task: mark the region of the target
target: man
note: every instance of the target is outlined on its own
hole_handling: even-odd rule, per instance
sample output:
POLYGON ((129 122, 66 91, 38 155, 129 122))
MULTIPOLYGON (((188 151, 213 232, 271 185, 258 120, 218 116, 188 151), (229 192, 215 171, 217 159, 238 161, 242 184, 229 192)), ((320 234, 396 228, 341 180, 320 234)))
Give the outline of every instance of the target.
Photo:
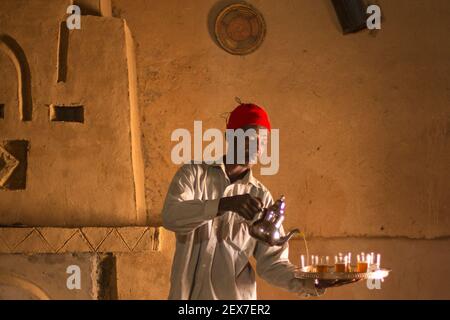
MULTIPOLYGON (((176 174, 169 188, 162 214, 164 227, 176 233, 176 250, 173 262, 171 277, 171 286, 169 299, 222 299, 230 300, 239 299, 257 299, 255 273, 249 262, 250 256, 256 259, 256 270, 259 276, 271 284, 292 292, 296 292, 304 296, 324 294, 324 289, 315 285, 314 280, 298 279, 294 276, 295 266, 288 261, 288 244, 278 247, 271 247, 251 237, 249 231, 248 222, 254 219, 262 210, 273 204, 273 199, 268 189, 252 175, 253 160, 249 151, 250 139, 245 139, 245 161, 239 165, 238 156, 238 146, 234 148, 234 154, 229 155, 224 164, 194 164, 184 165, 176 174)), ((271 130, 269 118, 263 109, 253 104, 241 104, 231 113, 226 129, 259 130, 263 128, 271 130)), ((261 155, 263 142, 257 133, 257 154, 261 155)))

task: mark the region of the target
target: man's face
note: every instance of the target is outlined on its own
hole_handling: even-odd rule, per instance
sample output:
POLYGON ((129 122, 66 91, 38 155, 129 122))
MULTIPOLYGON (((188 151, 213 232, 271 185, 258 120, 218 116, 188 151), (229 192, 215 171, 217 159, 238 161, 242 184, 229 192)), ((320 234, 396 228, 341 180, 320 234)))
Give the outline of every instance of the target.
POLYGON ((266 148, 268 139, 267 134, 268 130, 261 126, 255 125, 250 125, 243 128, 242 129, 244 133, 244 139, 239 139, 235 134, 234 139, 234 164, 243 164, 239 162, 239 150, 244 150, 244 165, 250 168, 255 164, 259 158, 266 148))

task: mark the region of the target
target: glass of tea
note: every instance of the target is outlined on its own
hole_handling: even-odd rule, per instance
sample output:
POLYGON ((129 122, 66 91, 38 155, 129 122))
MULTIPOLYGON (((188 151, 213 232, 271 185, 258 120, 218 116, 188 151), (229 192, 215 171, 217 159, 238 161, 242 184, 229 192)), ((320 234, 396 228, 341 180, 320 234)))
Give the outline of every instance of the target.
POLYGON ((360 273, 365 273, 369 270, 370 255, 367 255, 367 256, 363 253, 360 254, 362 255, 357 255, 357 266, 356 271, 360 273))
POLYGON ((338 256, 335 256, 335 272, 347 272, 347 256, 343 257, 341 252, 340 252, 338 256))
POLYGON ((318 256, 312 255, 310 255, 307 259, 307 264, 306 262, 307 267, 306 267, 309 271, 310 272, 316 272, 316 266, 318 263, 318 256))
POLYGON ((317 272, 322 273, 330 272, 329 271, 329 257, 327 256, 322 256, 319 258, 319 262, 316 266, 316 268, 317 272))

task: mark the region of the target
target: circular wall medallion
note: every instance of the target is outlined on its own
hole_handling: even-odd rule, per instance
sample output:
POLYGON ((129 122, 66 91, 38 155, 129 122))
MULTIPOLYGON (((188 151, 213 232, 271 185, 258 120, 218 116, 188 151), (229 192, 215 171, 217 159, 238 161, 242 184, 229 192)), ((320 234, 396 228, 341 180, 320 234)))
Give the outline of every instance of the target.
POLYGON ((217 40, 223 49, 232 54, 243 55, 254 52, 263 42, 266 32, 266 25, 263 16, 254 8, 248 5, 242 4, 234 4, 227 7, 218 15, 215 26, 215 31, 217 40))

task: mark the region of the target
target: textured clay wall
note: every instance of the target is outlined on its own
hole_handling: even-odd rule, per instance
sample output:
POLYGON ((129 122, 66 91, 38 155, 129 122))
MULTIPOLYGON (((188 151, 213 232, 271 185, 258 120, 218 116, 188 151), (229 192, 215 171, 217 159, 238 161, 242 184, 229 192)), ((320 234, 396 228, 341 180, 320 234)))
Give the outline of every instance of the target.
POLYGON ((193 120, 204 120, 204 128, 214 127, 223 128, 224 122, 220 115, 233 109, 236 95, 245 101, 253 101, 266 107, 276 128, 280 128, 281 149, 280 172, 275 176, 261 178, 274 195, 285 194, 289 205, 288 227, 299 226, 310 235, 319 236, 367 235, 374 236, 402 236, 416 238, 431 238, 449 235, 450 175, 449 131, 450 69, 449 15, 450 5, 447 1, 381 1, 385 19, 381 31, 372 37, 368 32, 342 36, 330 1, 251 1, 263 14, 267 23, 267 37, 261 48, 253 54, 244 57, 232 56, 216 46, 208 31, 208 15, 216 1, 118 1, 113 2, 117 14, 126 19, 136 39, 139 88, 145 138, 147 197, 156 218, 159 213, 168 183, 176 168, 170 161, 170 135, 175 128, 193 129, 193 120))
MULTIPOLYGON (((163 200, 169 183, 177 168, 170 160, 170 134, 177 128, 193 129, 193 120, 202 120, 204 128, 224 128, 224 121, 220 115, 233 109, 235 97, 261 104, 269 111, 274 128, 280 128, 280 171, 276 176, 260 177, 275 197, 285 194, 288 202, 286 229, 298 227, 307 233, 312 253, 333 254, 339 251, 377 251, 383 255, 383 264, 395 270, 379 290, 368 290, 364 283, 330 291, 324 298, 450 298, 450 290, 442 285, 450 280, 435 276, 439 271, 449 275, 450 243, 450 41, 450 2, 443 0, 413 0, 379 1, 385 17, 381 31, 375 34, 365 32, 342 36, 330 0, 273 1, 269 0, 249 1, 264 14, 267 25, 267 36, 261 48, 251 55, 241 57, 228 54, 215 44, 210 33, 210 19, 224 3, 211 0, 186 1, 112 0, 112 10, 115 17, 125 19, 133 35, 136 45, 138 103, 141 112, 148 224, 158 225, 163 200)), ((48 41, 49 37, 57 38, 59 17, 63 17, 68 1, 4 1, 0 2, 0 30, 9 29, 26 51, 34 77, 32 83, 36 108, 44 108, 57 89, 48 86, 54 76, 56 41, 48 41)), ((173 235, 164 231, 160 252, 117 255, 118 298, 163 298, 167 296, 171 256, 174 248, 173 235)), ((260 298, 297 298, 258 281, 260 298)), ((98 106, 108 97, 117 77, 98 86, 92 96, 98 106)), ((115 226, 134 220, 112 208, 101 217, 115 226)), ((97 64, 88 59, 75 66, 79 73, 96 76, 97 64)), ((291 242, 291 258, 296 264, 304 250, 302 241, 296 239, 291 242)), ((14 73, 14 66, 0 54, 1 72, 2 79, 14 73)), ((1 81, 0 92, 15 92, 15 83, 1 81)), ((38 123, 48 126, 45 112, 36 111, 38 123)), ((117 194, 128 196, 120 203, 129 203, 130 197, 115 183, 117 194)), ((6 93, 2 96, 10 106, 17 102, 6 93)), ((126 64, 112 64, 112 74, 126 64)), ((115 34, 105 34, 102 39, 107 43, 115 34)), ((41 211, 29 221, 41 221, 41 211)), ((87 77, 82 88, 88 88, 91 80, 87 77)), ((102 160, 116 161, 106 155, 102 160)), ((55 159, 65 156, 54 153, 55 159)))
MULTIPOLYGON (((260 178, 276 197, 285 193, 288 203, 287 228, 299 227, 307 233, 312 251, 331 255, 339 251, 380 251, 385 265, 395 270, 382 286, 382 290, 368 290, 365 283, 331 291, 325 298, 450 298, 450 288, 435 289, 446 280, 433 276, 433 264, 448 273, 450 222, 450 117, 450 2, 443 0, 423 1, 379 1, 385 18, 381 31, 374 35, 364 32, 346 36, 342 35, 330 1, 303 0, 299 1, 251 1, 264 15, 267 25, 267 37, 261 48, 249 56, 240 57, 229 55, 214 44, 208 29, 208 18, 217 1, 137 1, 115 0, 114 13, 126 19, 136 38, 140 105, 142 109, 146 171, 147 195, 152 217, 157 219, 168 184, 176 169, 170 160, 170 133, 177 128, 193 129, 193 120, 203 120, 204 128, 225 126, 221 114, 233 109, 236 95, 245 101, 253 101, 266 107, 276 128, 280 128, 281 150, 279 174, 260 178)), ((260 298, 297 298, 272 288, 259 281, 260 298)), ((291 244, 291 259, 297 263, 304 250, 302 241, 294 240, 291 244)))
POLYGON ((0 157, 11 163, 17 158, 24 167, 20 173, 18 167, 8 179, 6 170, 0 171, 0 225, 59 226, 110 226, 143 224, 147 223, 144 195, 143 171, 137 159, 141 157, 134 146, 140 135, 133 120, 139 124, 139 118, 133 114, 137 106, 133 99, 133 70, 134 57, 132 40, 122 19, 96 16, 83 16, 80 30, 68 31, 63 23, 69 1, 35 1, 0 1, 0 104, 4 105, 3 116, 0 120, 0 157))

